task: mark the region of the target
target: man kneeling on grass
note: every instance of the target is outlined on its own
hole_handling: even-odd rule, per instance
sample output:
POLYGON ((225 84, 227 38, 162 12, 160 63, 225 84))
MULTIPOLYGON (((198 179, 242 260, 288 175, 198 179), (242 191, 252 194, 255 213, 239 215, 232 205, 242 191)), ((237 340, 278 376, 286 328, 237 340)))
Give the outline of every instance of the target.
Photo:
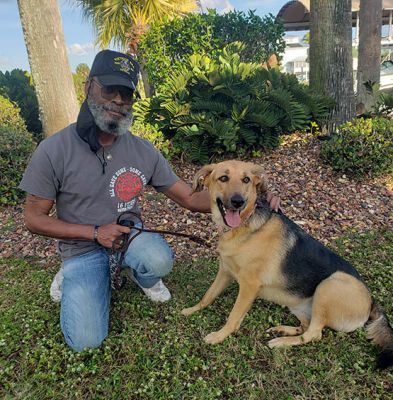
MULTIPOLYGON (((76 351, 98 347, 108 334, 109 308, 111 293, 109 263, 109 254, 114 242, 123 234, 131 232, 129 228, 116 223, 118 216, 126 211, 138 212, 137 199, 146 185, 151 185, 181 206, 193 211, 210 212, 209 198, 207 192, 192 193, 191 187, 177 176, 164 158, 148 141, 132 135, 128 130, 132 120, 132 106, 135 101, 139 65, 128 55, 104 49, 96 55, 85 89, 86 97, 76 122, 41 142, 33 155, 19 187, 26 191, 25 222, 28 229, 34 233, 58 239, 58 248, 63 264, 52 285, 52 295, 58 283, 61 303, 60 324, 66 343, 76 351), (57 217, 49 216, 50 210, 56 201, 57 217)), ((129 275, 152 301, 161 302, 169 300, 171 295, 161 279, 173 268, 173 254, 167 242, 159 234, 143 232, 132 241, 125 255, 122 267, 128 270, 129 275)), ((277 209, 279 200, 273 196, 271 206, 277 209)))

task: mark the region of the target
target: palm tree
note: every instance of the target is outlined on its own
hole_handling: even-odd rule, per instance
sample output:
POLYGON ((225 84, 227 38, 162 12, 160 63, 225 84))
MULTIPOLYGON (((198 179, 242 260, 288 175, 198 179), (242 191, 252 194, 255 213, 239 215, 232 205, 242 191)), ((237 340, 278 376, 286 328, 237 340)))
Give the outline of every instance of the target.
POLYGON ((24 34, 31 72, 38 100, 40 111, 40 116, 43 127, 44 134, 48 136, 65 127, 76 120, 79 109, 68 60, 60 14, 57 0, 18 0, 19 12, 24 34))
MULTIPOLYGON (((137 1, 129 0, 73 0, 82 8, 84 16, 91 20, 96 30, 97 38, 97 43, 101 48, 106 48, 112 43, 124 49, 127 53, 138 56, 138 45, 143 34, 149 27, 152 22, 161 20, 165 17, 174 18, 172 17, 184 15, 189 12, 196 10, 197 5, 195 0, 141 0, 137 1)), ((143 60, 139 60, 141 64, 142 76, 144 83, 146 95, 150 96, 151 92, 143 64, 143 60)))
POLYGON ((352 52, 351 0, 311 0, 310 19, 310 87, 319 94, 332 97, 335 101, 336 105, 330 117, 327 125, 328 133, 333 132, 336 126, 355 117, 355 103, 353 87, 352 52))
POLYGON ((370 83, 367 86, 371 89, 374 83, 380 83, 380 67, 381 45, 382 9, 382 0, 360 0, 359 19, 359 50, 357 76, 357 105, 365 111, 370 111, 376 100, 372 92, 366 88, 365 82, 370 83))

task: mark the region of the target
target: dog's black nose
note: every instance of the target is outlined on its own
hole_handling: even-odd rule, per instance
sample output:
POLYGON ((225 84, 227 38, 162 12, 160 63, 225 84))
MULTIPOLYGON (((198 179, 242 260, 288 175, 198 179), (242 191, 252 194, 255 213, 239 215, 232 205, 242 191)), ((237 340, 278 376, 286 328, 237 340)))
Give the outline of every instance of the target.
POLYGON ((244 205, 245 201, 245 199, 240 195, 234 195, 231 199, 231 204, 234 208, 238 209, 242 207, 244 205))

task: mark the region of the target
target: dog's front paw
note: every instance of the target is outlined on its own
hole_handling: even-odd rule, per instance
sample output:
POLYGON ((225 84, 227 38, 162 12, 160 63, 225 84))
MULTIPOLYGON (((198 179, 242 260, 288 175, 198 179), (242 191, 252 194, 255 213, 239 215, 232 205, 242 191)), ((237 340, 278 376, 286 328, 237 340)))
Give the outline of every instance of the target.
POLYGON ((267 343, 268 345, 268 347, 272 349, 277 347, 281 347, 285 346, 285 345, 282 340, 282 338, 275 338, 271 340, 267 343))
POLYGON ((217 344, 222 342, 226 337, 227 336, 223 334, 219 331, 217 332, 213 332, 204 337, 204 341, 209 344, 217 344))
POLYGON ((188 316, 199 310, 200 309, 196 306, 193 307, 185 308, 182 310, 181 309, 181 314, 185 316, 188 316))
POLYGON ((302 340, 300 336, 292 337, 294 336, 290 337, 280 337, 270 340, 268 343, 269 348, 274 349, 272 348, 284 347, 288 347, 294 345, 299 344, 303 341, 302 340))

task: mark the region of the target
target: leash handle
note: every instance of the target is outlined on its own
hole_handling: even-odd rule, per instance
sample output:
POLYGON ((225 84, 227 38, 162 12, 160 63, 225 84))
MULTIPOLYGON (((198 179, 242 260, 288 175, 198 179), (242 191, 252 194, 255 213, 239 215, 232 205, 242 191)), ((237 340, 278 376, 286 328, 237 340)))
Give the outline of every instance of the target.
POLYGON ((183 233, 163 230, 147 229, 144 228, 143 223, 139 215, 130 211, 129 212, 125 212, 119 215, 116 222, 117 224, 128 227, 131 229, 130 233, 124 233, 117 239, 113 242, 110 256, 109 257, 109 262, 111 286, 114 289, 119 289, 123 286, 124 282, 120 274, 125 254, 129 246, 134 239, 143 232, 148 232, 173 235, 178 236, 185 237, 201 245, 209 246, 205 240, 196 236, 183 233), (141 227, 136 226, 135 219, 141 224, 141 227), (134 230, 136 233, 132 234, 134 230))
POLYGON ((125 226, 131 229, 130 233, 124 233, 117 239, 113 242, 112 247, 112 251, 115 251, 123 253, 127 250, 130 243, 142 232, 136 226, 134 219, 137 219, 141 225, 143 230, 143 222, 138 214, 134 212, 130 211, 126 211, 119 215, 116 222, 118 225, 125 226), (137 233, 132 236, 132 230, 137 228, 137 233))

